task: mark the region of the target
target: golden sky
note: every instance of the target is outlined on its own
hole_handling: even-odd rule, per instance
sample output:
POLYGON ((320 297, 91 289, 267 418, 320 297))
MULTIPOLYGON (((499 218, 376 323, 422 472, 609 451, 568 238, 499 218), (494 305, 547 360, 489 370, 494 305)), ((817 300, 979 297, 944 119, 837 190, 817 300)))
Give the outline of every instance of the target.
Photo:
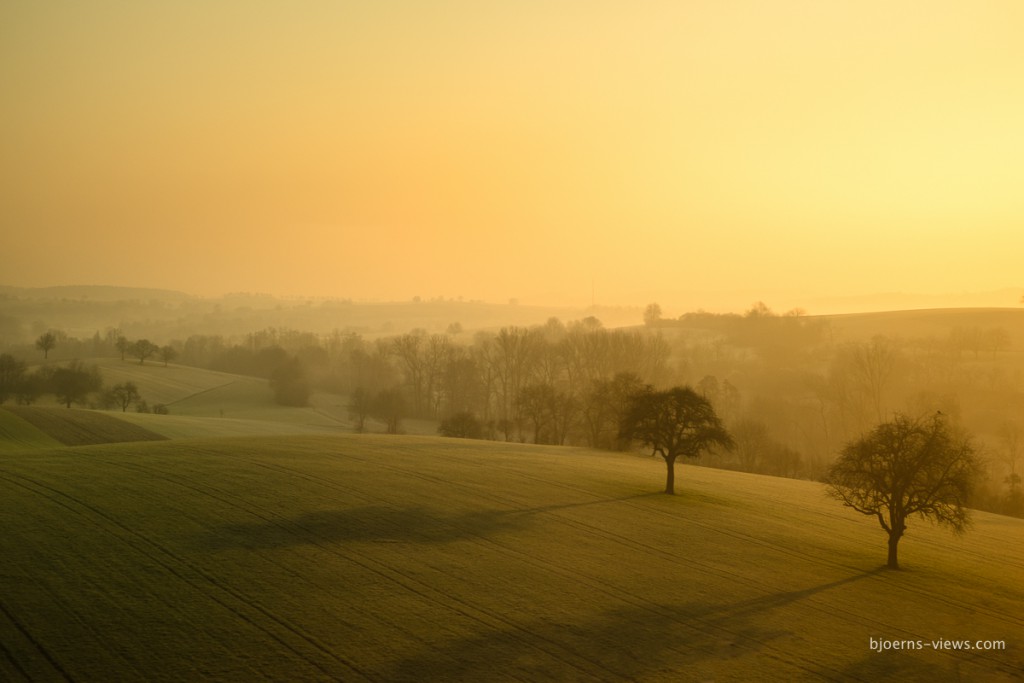
POLYGON ((658 299, 666 309, 699 307, 699 293, 725 293, 805 306, 821 295, 977 291, 1024 286, 1024 4, 1017 0, 604 2, 600 0, 296 2, 100 2, 6 2, 0 5, 0 231, 0 285, 111 284, 171 288, 204 295, 240 291, 405 300, 415 295, 546 302, 638 304, 658 299))

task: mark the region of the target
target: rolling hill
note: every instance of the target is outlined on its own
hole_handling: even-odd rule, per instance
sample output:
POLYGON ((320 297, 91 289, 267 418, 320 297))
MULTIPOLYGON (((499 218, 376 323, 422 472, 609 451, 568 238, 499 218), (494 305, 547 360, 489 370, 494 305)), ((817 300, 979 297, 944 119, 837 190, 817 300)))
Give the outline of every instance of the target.
POLYGON ((980 513, 970 534, 958 539, 921 522, 913 525, 900 548, 905 571, 884 571, 884 536, 875 524, 825 498, 819 484, 682 466, 678 497, 658 494, 664 467, 651 458, 585 450, 418 437, 294 436, 202 439, 46 449, 0 454, 0 557, 0 677, 9 680, 212 680, 479 681, 483 680, 670 681, 700 680, 1010 681, 1024 668, 1024 521, 980 513), (904 647, 875 652, 879 641, 904 647))
POLYGON ((47 440, 52 440, 60 444, 73 446, 142 441, 162 440, 167 437, 101 412, 22 406, 9 406, 0 408, 0 412, 12 415, 27 423, 46 436, 45 440, 17 438, 20 434, 15 434, 14 443, 22 443, 26 446, 45 446, 47 440))

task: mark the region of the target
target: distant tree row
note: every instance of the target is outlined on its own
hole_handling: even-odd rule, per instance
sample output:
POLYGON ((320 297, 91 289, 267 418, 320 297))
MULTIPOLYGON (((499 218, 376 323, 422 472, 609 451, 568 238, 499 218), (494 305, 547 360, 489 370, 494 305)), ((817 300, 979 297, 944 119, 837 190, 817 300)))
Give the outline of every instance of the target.
POLYGON ((30 405, 43 395, 50 394, 54 395, 58 402, 70 408, 73 403, 81 403, 91 394, 99 392, 102 386, 102 380, 97 366, 86 366, 79 361, 73 361, 65 366, 44 366, 32 371, 28 370, 25 363, 8 354, 0 354, 0 404, 12 399, 20 405, 30 405))
MULTIPOLYGON (((274 327, 230 338, 199 334, 169 344, 180 363, 266 378, 280 403, 300 406, 316 390, 352 397, 357 389, 373 396, 391 390, 401 397, 402 418, 433 419, 458 431, 473 430, 470 415, 484 438, 617 448, 623 394, 640 384, 663 388, 686 383, 713 405, 736 444, 731 450, 713 449, 700 457, 703 464, 775 475, 821 479, 846 443, 899 411, 914 415, 940 411, 979 435, 991 453, 986 478, 976 489, 973 503, 993 511, 1024 514, 1020 456, 1008 435, 1019 426, 1024 403, 1024 378, 1009 361, 1015 340, 1004 328, 966 325, 951 327, 930 337, 856 336, 833 329, 834 321, 808 316, 797 310, 778 315, 760 301, 743 314, 718 315, 699 311, 667 320, 659 307, 650 307, 643 328, 608 330, 592 318, 566 324, 554 319, 532 328, 510 327, 470 335, 453 327, 452 334, 429 334, 423 330, 369 340, 353 330, 319 334, 274 327)), ((58 344, 64 352, 76 342, 68 339, 58 344)), ((379 429, 388 429, 381 419, 370 418, 379 429)))
POLYGON ((0 354, 0 404, 12 400, 19 405, 33 405, 43 396, 51 395, 62 405, 68 408, 77 405, 89 404, 105 408, 119 408, 125 413, 130 406, 141 412, 168 413, 167 407, 162 404, 157 404, 151 407, 142 397, 136 384, 130 381, 117 384, 105 390, 102 374, 96 365, 88 365, 76 360, 60 366, 48 365, 29 370, 24 362, 18 360, 10 354, 0 354))

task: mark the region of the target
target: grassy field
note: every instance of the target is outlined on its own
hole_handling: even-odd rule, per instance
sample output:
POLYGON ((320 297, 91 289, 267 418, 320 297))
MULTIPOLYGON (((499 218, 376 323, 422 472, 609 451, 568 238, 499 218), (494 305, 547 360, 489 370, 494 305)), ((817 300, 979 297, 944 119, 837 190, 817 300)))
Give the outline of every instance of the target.
POLYGON ((147 363, 141 364, 130 358, 124 361, 116 358, 89 359, 88 364, 95 363, 101 371, 106 386, 113 386, 125 382, 135 383, 144 399, 150 404, 173 404, 184 399, 205 393, 220 387, 232 385, 242 379, 250 379, 254 382, 261 382, 253 378, 243 378, 237 375, 187 366, 171 364, 165 366, 158 361, 151 360, 147 363))
MULTIPOLYGON (((276 404, 267 381, 263 379, 181 366, 152 363, 123 362, 117 359, 101 359, 97 362, 109 386, 129 381, 136 384, 142 396, 150 405, 161 403, 167 405, 170 415, 153 416, 145 414, 115 412, 117 417, 172 438, 282 434, 334 433, 352 430, 353 424, 348 415, 347 397, 319 392, 312 393, 309 407, 286 407, 276 404)), ((402 424, 403 431, 410 434, 432 435, 436 433, 437 420, 407 419, 402 424)), ((370 431, 384 431, 384 426, 370 419, 367 426, 370 431)))
POLYGON ((0 557, 0 680, 87 680, 490 681, 494 680, 659 681, 837 680, 1010 681, 1024 670, 1024 521, 978 513, 974 531, 959 539, 919 522, 900 545, 904 572, 884 571, 884 537, 876 525, 825 498, 818 484, 684 466, 675 498, 659 494, 664 467, 650 457, 412 436, 295 436, 201 439, 0 453, 0 557), (1006 649, 962 651, 932 648, 931 640, 1005 640, 1006 649), (870 639, 921 641, 923 649, 874 652, 870 639))
MULTIPOLYGON (((0 412, 11 414, 32 426, 47 437, 61 444, 74 446, 126 442, 162 440, 166 437, 142 427, 101 412, 58 408, 18 406, 2 407, 0 412)), ((43 443, 25 444, 39 447, 47 444, 43 443)))
POLYGON ((49 448, 60 446, 61 442, 46 433, 31 423, 7 409, 0 407, 0 451, 10 451, 34 448, 49 448))

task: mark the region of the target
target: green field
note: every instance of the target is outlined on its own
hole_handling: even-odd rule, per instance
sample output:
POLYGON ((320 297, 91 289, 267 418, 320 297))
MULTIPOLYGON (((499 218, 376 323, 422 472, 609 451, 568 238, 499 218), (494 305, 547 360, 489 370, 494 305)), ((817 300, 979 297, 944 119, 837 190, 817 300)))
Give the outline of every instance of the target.
POLYGON ((165 436, 102 412, 40 407, 16 406, 0 407, 0 412, 11 414, 31 425, 39 431, 60 444, 73 446, 128 442, 163 440, 165 436))
POLYGON ((35 450, 0 454, 0 509, 5 531, 0 540, 0 680, 196 680, 489 681, 493 680, 662 681, 831 680, 1010 681, 1024 670, 1024 521, 978 513, 973 531, 959 540, 922 522, 914 525, 901 545, 902 572, 884 571, 884 536, 875 524, 825 498, 819 484, 684 466, 675 498, 659 494, 664 466, 647 457, 574 449, 379 435, 294 436, 202 439, 35 450), (966 652, 930 648, 930 640, 1005 640, 1005 649, 966 652), (871 638, 929 643, 923 650, 872 652, 871 638))
POLYGON ((33 448, 47 448, 59 446, 61 442, 10 410, 0 407, 0 451, 6 451, 21 450, 33 448))
MULTIPOLYGON (((276 403, 266 379, 231 374, 183 366, 131 362, 114 359, 96 360, 109 386, 125 382, 135 382, 142 397, 151 405, 162 403, 167 406, 170 415, 155 415, 113 411, 118 418, 146 428, 170 438, 288 434, 335 433, 352 430, 353 424, 348 415, 348 397, 320 392, 312 393, 309 407, 284 407, 276 403)), ((437 420, 409 419, 402 422, 402 431, 411 434, 431 435, 436 433, 437 420)), ((370 419, 367 424, 368 431, 385 431, 383 426, 370 419)))

